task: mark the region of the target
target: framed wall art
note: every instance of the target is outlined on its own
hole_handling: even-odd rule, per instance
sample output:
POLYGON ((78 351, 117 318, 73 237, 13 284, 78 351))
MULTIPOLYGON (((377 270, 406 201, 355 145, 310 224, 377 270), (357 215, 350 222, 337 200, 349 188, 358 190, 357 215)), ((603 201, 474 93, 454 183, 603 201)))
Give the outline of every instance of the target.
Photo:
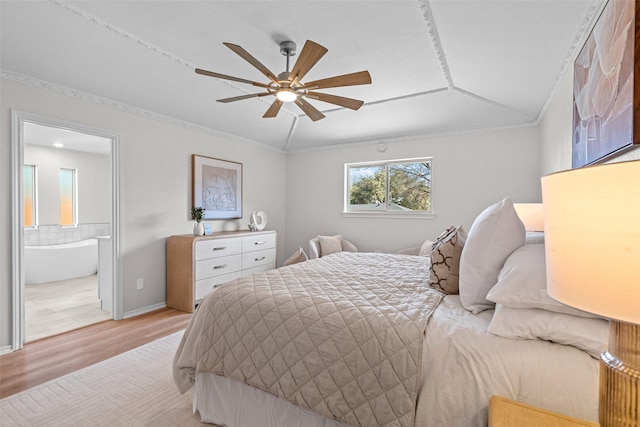
POLYGON ((192 198, 193 206, 204 207, 204 219, 237 219, 242 218, 242 163, 233 162, 219 159, 201 156, 193 154, 192 159, 192 198))
POLYGON ((639 8, 634 0, 609 0, 574 63, 574 74, 572 167, 575 168, 600 162, 640 143, 638 128, 640 124, 638 118, 639 91, 634 82, 634 74, 638 72, 639 59, 636 16, 639 8))

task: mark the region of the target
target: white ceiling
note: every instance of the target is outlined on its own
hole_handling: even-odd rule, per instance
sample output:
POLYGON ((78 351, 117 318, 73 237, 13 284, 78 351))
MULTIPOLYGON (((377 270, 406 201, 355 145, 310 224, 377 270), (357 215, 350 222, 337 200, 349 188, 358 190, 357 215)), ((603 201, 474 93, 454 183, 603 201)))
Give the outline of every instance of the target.
POLYGON ((24 143, 27 144, 59 149, 86 152, 103 155, 110 155, 111 151, 111 139, 66 129, 56 127, 52 127, 34 123, 26 122, 24 124, 23 137, 24 143))
POLYGON ((84 97, 95 97, 97 101, 149 116, 178 123, 291 152, 338 145, 535 124, 565 69, 570 66, 604 0, 534 0, 248 1, 1 1, 0 5, 1 65, 3 77, 25 81, 84 97), (364 100, 365 104, 358 112, 311 100, 327 117, 314 123, 294 105, 286 104, 275 119, 261 118, 273 99, 265 96, 222 105, 214 100, 262 91, 252 86, 194 74, 195 67, 266 83, 266 77, 221 43, 228 42, 240 45, 276 74, 285 70, 285 57, 279 53, 279 42, 286 40, 297 42, 299 51, 307 38, 328 48, 328 52, 305 77, 306 81, 364 70, 371 72, 372 85, 327 89, 323 92, 364 100))

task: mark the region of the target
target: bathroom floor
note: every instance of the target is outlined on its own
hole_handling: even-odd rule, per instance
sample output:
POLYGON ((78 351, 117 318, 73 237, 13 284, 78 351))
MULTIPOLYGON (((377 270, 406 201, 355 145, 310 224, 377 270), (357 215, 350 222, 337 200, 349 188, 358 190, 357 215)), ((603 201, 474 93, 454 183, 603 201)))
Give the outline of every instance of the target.
POLYGON ((25 316, 26 342, 57 334, 102 321, 111 319, 110 313, 100 309, 100 303, 98 299, 98 275, 93 275, 67 280, 25 286, 25 316))

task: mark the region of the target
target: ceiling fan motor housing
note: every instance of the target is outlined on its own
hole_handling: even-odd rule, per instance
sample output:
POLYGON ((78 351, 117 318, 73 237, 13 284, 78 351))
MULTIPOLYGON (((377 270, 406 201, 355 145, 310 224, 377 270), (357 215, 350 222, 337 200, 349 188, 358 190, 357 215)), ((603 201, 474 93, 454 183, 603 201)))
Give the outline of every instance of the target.
POLYGON ((292 41, 284 41, 280 43, 280 51, 282 55, 287 56, 295 56, 297 52, 296 50, 297 48, 296 43, 292 41))
POLYGON ((286 82, 288 79, 290 75, 290 73, 289 71, 285 71, 277 75, 278 80, 281 82, 286 82))

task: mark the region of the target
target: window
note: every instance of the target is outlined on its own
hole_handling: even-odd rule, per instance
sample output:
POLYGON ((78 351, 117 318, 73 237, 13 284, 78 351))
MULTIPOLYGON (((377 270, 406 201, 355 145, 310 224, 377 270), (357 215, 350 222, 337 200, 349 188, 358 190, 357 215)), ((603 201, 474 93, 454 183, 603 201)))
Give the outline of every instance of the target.
POLYGON ((345 212, 354 213, 367 213, 380 212, 390 214, 431 214, 431 158, 417 158, 413 159, 395 160, 383 162, 355 163, 345 165, 346 196, 345 205, 345 212))
POLYGON ((38 224, 37 219, 37 184, 36 165, 23 165, 23 177, 24 199, 24 227, 31 228, 36 228, 38 224))
POLYGON ((76 169, 71 169, 61 168, 59 176, 60 194, 60 226, 73 226, 77 225, 76 219, 77 205, 77 188, 76 169))

